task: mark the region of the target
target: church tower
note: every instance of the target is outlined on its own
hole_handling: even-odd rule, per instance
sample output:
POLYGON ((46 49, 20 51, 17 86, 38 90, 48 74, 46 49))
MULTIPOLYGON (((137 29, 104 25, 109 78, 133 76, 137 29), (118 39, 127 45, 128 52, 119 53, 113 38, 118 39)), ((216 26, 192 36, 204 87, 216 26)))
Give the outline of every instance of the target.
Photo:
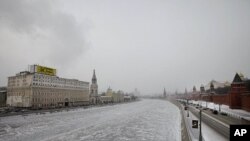
POLYGON ((97 80, 95 72, 95 70, 93 70, 93 74, 92 81, 90 89, 90 96, 93 97, 98 96, 98 89, 97 80))
POLYGON ((166 91, 164 87, 163 97, 166 98, 166 91))

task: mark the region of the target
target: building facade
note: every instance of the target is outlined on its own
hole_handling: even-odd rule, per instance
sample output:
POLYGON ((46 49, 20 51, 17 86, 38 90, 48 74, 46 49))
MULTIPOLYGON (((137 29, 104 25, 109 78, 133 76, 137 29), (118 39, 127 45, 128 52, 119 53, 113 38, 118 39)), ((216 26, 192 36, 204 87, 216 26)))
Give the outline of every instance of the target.
POLYGON ((110 96, 100 96, 99 99, 100 104, 103 104, 112 103, 112 97, 110 96))
POLYGON ((106 96, 110 96, 112 98, 112 102, 116 103, 120 102, 124 102, 124 93, 121 91, 120 90, 116 92, 112 91, 112 89, 110 88, 108 88, 106 94, 106 96))
POLYGON ((14 76, 8 77, 7 96, 7 106, 15 107, 38 108, 62 107, 67 106, 85 105, 89 104, 89 82, 80 81, 75 79, 71 79, 61 78, 56 75, 56 70, 54 69, 37 65, 32 65, 28 71, 21 72, 14 76))

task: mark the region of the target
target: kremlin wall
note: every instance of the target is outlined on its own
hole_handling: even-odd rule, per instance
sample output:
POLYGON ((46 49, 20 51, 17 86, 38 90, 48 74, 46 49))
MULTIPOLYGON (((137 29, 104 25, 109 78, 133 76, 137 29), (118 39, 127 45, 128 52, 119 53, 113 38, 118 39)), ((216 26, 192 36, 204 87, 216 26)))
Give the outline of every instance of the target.
POLYGON ((236 73, 236 74, 231 84, 228 82, 222 83, 215 81, 214 80, 209 83, 209 89, 208 87, 205 91, 206 86, 201 85, 200 90, 201 91, 196 91, 195 85, 193 88, 193 91, 188 93, 175 95, 175 97, 179 99, 196 100, 200 100, 210 102, 212 102, 216 104, 222 104, 227 105, 232 109, 242 109, 250 112, 250 79, 246 78, 241 74, 236 73))

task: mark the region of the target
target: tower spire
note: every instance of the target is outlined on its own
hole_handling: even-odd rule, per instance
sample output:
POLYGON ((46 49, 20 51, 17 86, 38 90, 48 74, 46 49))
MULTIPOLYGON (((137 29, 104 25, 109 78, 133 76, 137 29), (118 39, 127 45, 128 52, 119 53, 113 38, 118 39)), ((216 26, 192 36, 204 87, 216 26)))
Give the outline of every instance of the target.
POLYGON ((95 68, 93 71, 92 84, 96 84, 97 82, 96 74, 95 73, 95 68))
POLYGON ((166 96, 166 91, 164 86, 164 90, 163 95, 165 99, 166 96))

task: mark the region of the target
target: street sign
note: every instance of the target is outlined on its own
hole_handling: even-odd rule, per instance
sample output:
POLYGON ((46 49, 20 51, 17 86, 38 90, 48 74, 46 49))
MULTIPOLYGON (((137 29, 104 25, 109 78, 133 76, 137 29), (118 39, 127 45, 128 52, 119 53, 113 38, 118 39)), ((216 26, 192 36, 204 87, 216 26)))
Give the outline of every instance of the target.
POLYGON ((192 120, 192 128, 198 128, 198 120, 192 120))

